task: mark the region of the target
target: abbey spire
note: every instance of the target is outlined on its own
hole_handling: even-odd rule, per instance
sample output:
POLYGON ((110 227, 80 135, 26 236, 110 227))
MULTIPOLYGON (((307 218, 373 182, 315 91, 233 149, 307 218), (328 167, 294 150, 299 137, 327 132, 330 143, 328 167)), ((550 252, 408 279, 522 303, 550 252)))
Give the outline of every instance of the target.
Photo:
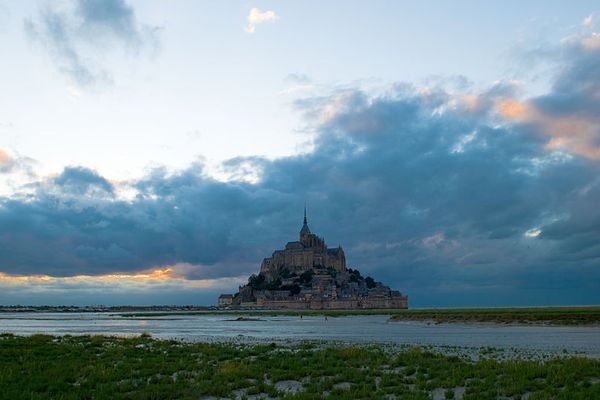
POLYGON ((304 211, 304 217, 303 224, 302 228, 300 232, 300 236, 312 234, 307 224, 306 206, 305 204, 304 211))

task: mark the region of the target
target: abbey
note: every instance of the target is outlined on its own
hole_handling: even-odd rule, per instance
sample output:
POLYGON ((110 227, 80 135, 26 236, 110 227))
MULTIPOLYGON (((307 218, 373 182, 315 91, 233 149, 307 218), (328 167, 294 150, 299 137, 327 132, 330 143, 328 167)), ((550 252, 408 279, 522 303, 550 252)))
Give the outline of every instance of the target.
POLYGON ((345 309, 368 308, 407 308, 408 297, 369 277, 363 277, 357 269, 346 268, 346 258, 341 246, 329 250, 323 238, 312 233, 308 226, 305 208, 303 225, 300 231, 298 241, 287 242, 284 249, 274 251, 271 257, 263 259, 259 274, 250 276, 247 284, 239 288, 239 292, 234 295, 220 295, 219 306, 227 306, 308 309, 345 309))
POLYGON ((278 250, 273 253, 272 257, 266 258, 262 261, 260 272, 269 280, 275 278, 279 271, 286 269, 290 273, 299 275, 307 271, 324 268, 342 272, 346 269, 346 263, 344 250, 340 247, 333 249, 328 249, 323 239, 312 233, 309 228, 307 223, 306 210, 304 216, 304 222, 299 234, 299 241, 288 242, 283 250, 278 250))

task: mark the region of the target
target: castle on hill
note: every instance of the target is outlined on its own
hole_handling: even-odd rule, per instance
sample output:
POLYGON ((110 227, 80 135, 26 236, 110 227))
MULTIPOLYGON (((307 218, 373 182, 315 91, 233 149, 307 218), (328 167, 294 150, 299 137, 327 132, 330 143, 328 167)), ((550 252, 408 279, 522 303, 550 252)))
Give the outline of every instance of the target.
POLYGON ((312 233, 308 226, 305 207, 303 225, 300 231, 298 241, 287 242, 284 249, 274 251, 271 257, 263 259, 259 274, 250 276, 247 284, 240 287, 236 295, 226 294, 219 296, 219 306, 259 307, 301 309, 366 309, 389 308, 407 308, 408 298, 369 277, 363 277, 357 269, 346 268, 346 258, 341 246, 329 250, 323 238, 312 233))

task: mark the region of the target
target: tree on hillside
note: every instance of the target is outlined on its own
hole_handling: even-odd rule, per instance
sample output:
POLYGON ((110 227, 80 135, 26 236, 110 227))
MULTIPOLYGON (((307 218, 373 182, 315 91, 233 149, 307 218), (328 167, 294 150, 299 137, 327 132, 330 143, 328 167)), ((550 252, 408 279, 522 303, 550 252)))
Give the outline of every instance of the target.
POLYGON ((371 277, 369 276, 365 278, 365 282, 368 288, 371 289, 375 287, 376 287, 376 283, 374 279, 371 277))

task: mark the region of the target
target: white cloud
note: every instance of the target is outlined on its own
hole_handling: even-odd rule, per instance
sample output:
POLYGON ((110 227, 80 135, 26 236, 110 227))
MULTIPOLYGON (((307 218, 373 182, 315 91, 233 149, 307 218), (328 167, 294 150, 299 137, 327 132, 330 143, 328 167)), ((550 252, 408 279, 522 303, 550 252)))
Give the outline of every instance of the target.
POLYGON ((582 45, 588 50, 593 50, 600 49, 600 33, 592 32, 591 35, 585 36, 581 41, 582 45))
POLYGON ((252 8, 249 13, 247 17, 248 25, 244 28, 246 32, 250 33, 254 33, 257 25, 266 22, 271 22, 279 18, 278 17, 273 10, 262 11, 257 8, 252 8))
POLYGON ((542 232, 543 231, 539 228, 532 228, 525 232, 524 236, 528 237, 529 238, 534 238, 539 236, 542 232))
POLYGON ((82 96, 82 92, 76 87, 72 86, 68 86, 67 89, 66 88, 68 94, 72 97, 80 97, 82 96))
POLYGON ((590 15, 586 17, 582 20, 582 25, 586 26, 590 26, 593 22, 593 17, 590 13, 590 15))

